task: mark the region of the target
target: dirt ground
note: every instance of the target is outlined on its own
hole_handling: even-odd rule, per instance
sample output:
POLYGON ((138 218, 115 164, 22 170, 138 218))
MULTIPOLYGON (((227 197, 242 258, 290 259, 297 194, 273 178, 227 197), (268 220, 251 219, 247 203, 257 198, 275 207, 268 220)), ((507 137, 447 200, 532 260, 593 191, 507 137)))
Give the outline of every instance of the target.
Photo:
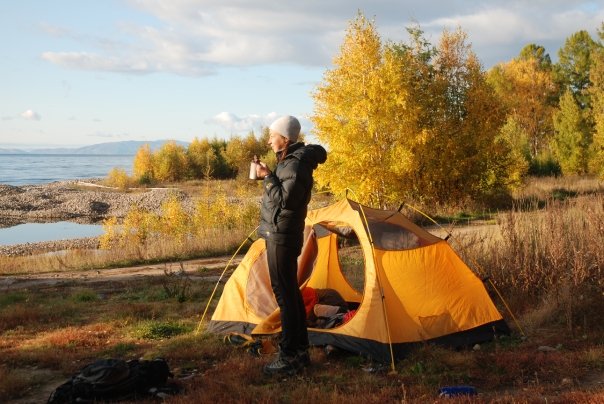
MULTIPOLYGON (((83 285, 100 282, 133 280, 138 278, 162 276, 169 272, 178 272, 182 270, 193 280, 206 280, 210 282, 216 282, 220 276, 204 274, 198 270, 202 268, 214 270, 224 270, 231 256, 207 258, 176 262, 143 265, 128 267, 70 272, 49 272, 45 273, 0 277, 0 291, 6 291, 53 286, 77 283, 83 285)), ((233 258, 231 267, 238 265, 243 256, 233 258)))

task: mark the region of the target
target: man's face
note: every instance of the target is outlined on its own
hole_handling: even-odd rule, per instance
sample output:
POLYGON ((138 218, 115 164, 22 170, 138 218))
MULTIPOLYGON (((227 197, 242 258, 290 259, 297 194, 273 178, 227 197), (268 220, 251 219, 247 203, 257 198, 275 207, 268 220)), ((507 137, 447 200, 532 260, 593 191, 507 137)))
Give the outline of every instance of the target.
POLYGON ((286 146, 287 142, 285 138, 277 133, 272 131, 271 130, 268 142, 274 152, 276 153, 283 150, 286 146))

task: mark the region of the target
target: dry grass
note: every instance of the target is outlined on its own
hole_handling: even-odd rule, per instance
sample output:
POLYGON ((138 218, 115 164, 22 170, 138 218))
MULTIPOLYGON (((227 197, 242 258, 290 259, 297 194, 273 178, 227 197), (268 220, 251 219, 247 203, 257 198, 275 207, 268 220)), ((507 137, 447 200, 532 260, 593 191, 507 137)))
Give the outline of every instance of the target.
POLYGON ((203 237, 192 238, 185 240, 176 240, 166 237, 161 237, 149 240, 143 245, 126 245, 108 250, 75 249, 54 253, 14 257, 0 256, 0 275, 30 274, 34 273, 79 271, 84 269, 107 268, 157 262, 172 261, 221 255, 233 252, 247 236, 252 229, 235 229, 228 231, 210 231, 203 237))
POLYGON ((604 181, 591 177, 580 176, 582 177, 567 176, 565 177, 541 177, 529 178, 526 185, 514 193, 513 198, 517 201, 545 201, 554 198, 560 199, 571 196, 597 194, 604 194, 604 181))
MULTIPOLYGON (((242 348, 224 344, 219 336, 193 332, 214 285, 200 280, 193 281, 183 298, 167 292, 165 276, 139 280, 88 284, 84 287, 74 284, 0 293, 0 403, 23 397, 44 402, 49 388, 55 387, 62 381, 31 377, 37 371, 51 371, 66 378, 92 360, 104 357, 132 358, 161 356, 167 359, 185 391, 166 401, 176 403, 205 402, 289 402, 364 403, 402 402, 406 403, 447 402, 465 403, 604 402, 604 334, 602 268, 604 201, 598 190, 584 185, 584 190, 563 200, 551 198, 551 190, 565 187, 553 181, 539 204, 520 204, 512 211, 500 214, 498 221, 500 232, 478 233, 465 229, 458 238, 461 252, 475 269, 484 271, 505 297, 527 335, 526 340, 516 334, 480 346, 480 350, 453 351, 429 345, 415 347, 405 359, 396 363, 396 372, 359 356, 336 352, 329 355, 319 347, 311 349, 312 368, 299 376, 282 380, 263 377, 261 369, 272 357, 253 357, 242 348), (479 396, 453 399, 438 399, 439 386, 470 384, 478 390, 479 396), (554 348, 544 353, 542 346, 554 348)), ((343 250, 340 258, 353 281, 362 285, 362 277, 354 278, 354 270, 364 263, 356 247, 343 250)), ((131 252, 138 259, 149 259, 150 254, 143 250, 131 252)), ((154 253, 175 252, 169 247, 158 245, 154 253)), ((124 258, 112 251, 114 262, 124 258)), ((505 310, 501 309, 510 325, 514 325, 505 310)), ((205 275, 217 275, 218 271, 207 270, 205 275)))
POLYGON ((458 242, 457 249, 481 277, 487 277, 509 301, 514 312, 523 316, 522 323, 529 333, 547 325, 561 325, 572 335, 599 332, 604 329, 604 314, 601 309, 604 305, 604 247, 604 199, 602 183, 594 180, 544 179, 525 192, 514 208, 498 215, 498 232, 490 234, 477 233, 456 237, 458 242))
POLYGON ((24 391, 31 385, 31 377, 25 372, 16 372, 11 368, 4 366, 0 366, 0 398, 6 398, 20 395, 24 391))
POLYGON ((166 275, 134 281, 91 283, 84 287, 72 284, 4 294, 0 302, 2 316, 13 319, 7 312, 25 313, 24 308, 30 308, 22 322, 5 322, 0 334, 0 378, 0 402, 7 402, 22 397, 45 399, 49 391, 92 360, 105 357, 133 358, 165 357, 185 390, 167 401, 177 403, 202 402, 336 402, 365 403, 404 402, 410 403, 439 402, 438 389, 443 386, 465 384, 475 386, 480 393, 478 397, 447 400, 442 402, 534 402, 547 397, 562 397, 580 402, 596 402, 602 395, 602 386, 596 383, 604 370, 603 352, 604 340, 567 336, 549 322, 546 329, 538 329, 525 341, 515 337, 501 339, 482 345, 479 351, 468 350, 454 351, 429 345, 419 346, 396 365, 396 372, 362 357, 337 351, 328 355, 319 347, 311 349, 312 366, 306 373, 285 380, 268 378, 262 375, 262 366, 273 358, 268 355, 255 358, 240 347, 225 344, 219 336, 202 333, 197 336, 193 331, 214 284, 200 280, 193 281, 184 301, 168 296, 164 287, 166 275), (31 377, 36 372, 52 372, 55 378, 31 377), (542 345, 558 347, 555 352, 542 352, 536 348, 542 345))

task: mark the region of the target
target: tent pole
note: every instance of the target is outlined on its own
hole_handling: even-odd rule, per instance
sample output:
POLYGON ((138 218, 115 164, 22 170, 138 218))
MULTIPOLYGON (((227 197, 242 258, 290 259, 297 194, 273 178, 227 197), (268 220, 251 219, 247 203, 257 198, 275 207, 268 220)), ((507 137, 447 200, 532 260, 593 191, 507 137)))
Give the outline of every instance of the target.
POLYGON ((196 329, 195 334, 198 335, 200 331, 202 324, 210 305, 212 300, 223 277, 230 265, 233 260, 238 253, 246 242, 251 239, 252 234, 257 230, 259 226, 258 226, 251 232, 250 232, 237 249, 231 258, 228 262, 221 274, 209 298, 201 318, 196 329))
POLYGON ((391 371, 396 372, 394 357, 393 349, 390 330, 386 309, 385 297, 383 287, 382 287, 378 268, 376 264, 375 265, 376 261, 374 245, 372 240, 370 236, 370 242, 374 264, 376 272, 376 277, 380 291, 380 295, 385 323, 387 332, 391 361, 391 371))
MULTIPOLYGON (((369 227, 368 221, 367 219, 362 205, 359 202, 359 207, 362 214, 362 219, 364 222, 367 233, 369 239, 372 256, 376 273, 376 277, 378 284, 382 306, 383 316, 384 314, 384 320, 388 337, 388 341, 390 353, 391 363, 391 371, 396 372, 394 356, 391 336, 389 324, 387 316, 386 308, 385 297, 383 289, 381 282, 378 268, 376 264, 376 260, 374 244, 369 227)), ((349 191, 356 196, 352 190, 347 188, 346 193, 349 191)))

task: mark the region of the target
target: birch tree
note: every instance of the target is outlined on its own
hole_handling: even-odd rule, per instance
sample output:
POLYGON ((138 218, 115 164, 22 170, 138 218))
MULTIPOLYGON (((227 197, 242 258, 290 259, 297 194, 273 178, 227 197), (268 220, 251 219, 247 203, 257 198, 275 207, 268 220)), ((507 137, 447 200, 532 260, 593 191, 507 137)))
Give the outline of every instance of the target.
POLYGON ((359 14, 348 27, 340 52, 334 59, 334 68, 326 72, 322 82, 314 93, 315 111, 311 118, 314 123, 316 136, 330 150, 327 162, 319 167, 316 176, 317 184, 329 187, 335 194, 343 194, 347 188, 354 189, 360 202, 382 207, 400 201, 408 188, 402 179, 413 167, 412 148, 417 130, 414 120, 416 106, 409 98, 408 79, 405 75, 404 61, 394 49, 384 46, 372 21, 359 14))

